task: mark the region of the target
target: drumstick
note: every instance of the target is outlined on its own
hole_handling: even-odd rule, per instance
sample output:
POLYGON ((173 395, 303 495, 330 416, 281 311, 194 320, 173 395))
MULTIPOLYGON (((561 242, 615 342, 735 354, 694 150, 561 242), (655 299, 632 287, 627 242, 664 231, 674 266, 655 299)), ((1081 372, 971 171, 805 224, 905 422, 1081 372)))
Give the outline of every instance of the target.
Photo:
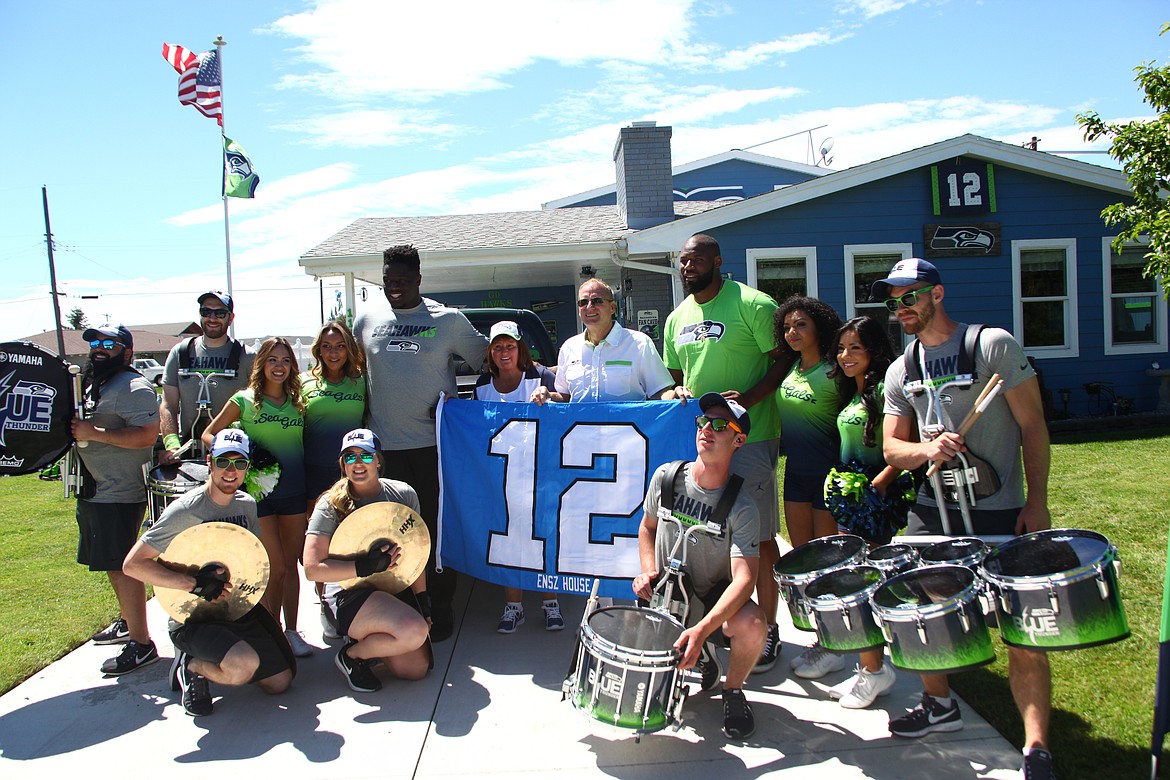
MULTIPOLYGON (((75 365, 71 364, 68 369, 71 377, 74 395, 75 416, 79 419, 84 419, 84 407, 81 375, 81 368, 75 365)), ((89 441, 75 441, 76 446, 83 448, 88 446, 89 441)))
MULTIPOLYGON (((1002 387, 1003 382, 996 373, 977 400, 976 404, 964 419, 957 433, 962 436, 966 434, 983 413, 1002 387)), ((928 478, 934 475, 945 461, 940 460, 933 463, 926 473, 928 478)))

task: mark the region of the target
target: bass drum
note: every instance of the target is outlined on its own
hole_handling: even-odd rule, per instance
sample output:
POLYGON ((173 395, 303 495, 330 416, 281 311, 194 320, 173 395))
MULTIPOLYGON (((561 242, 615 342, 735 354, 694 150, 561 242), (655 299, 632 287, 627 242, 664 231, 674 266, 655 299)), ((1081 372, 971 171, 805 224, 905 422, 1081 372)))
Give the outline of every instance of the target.
POLYGON ((75 409, 72 380, 68 364, 53 353, 32 342, 0 342, 0 476, 36 473, 60 459, 73 443, 70 424, 75 409))
POLYGON ((1070 650, 1116 642, 1128 637, 1130 632, 1118 588, 1119 561, 1116 547, 1105 537, 1092 531, 1071 529, 1052 529, 1032 533, 1013 539, 994 549, 985 559, 981 573, 987 583, 1000 616, 999 623, 1004 643, 1011 646, 1037 650, 1070 650))
POLYGON ((792 621, 797 630, 816 631, 804 594, 806 587, 821 575, 840 568, 861 564, 865 558, 866 542, 859 536, 848 534, 838 534, 812 540, 793 549, 779 559, 774 567, 774 575, 782 595, 789 606, 792 621))

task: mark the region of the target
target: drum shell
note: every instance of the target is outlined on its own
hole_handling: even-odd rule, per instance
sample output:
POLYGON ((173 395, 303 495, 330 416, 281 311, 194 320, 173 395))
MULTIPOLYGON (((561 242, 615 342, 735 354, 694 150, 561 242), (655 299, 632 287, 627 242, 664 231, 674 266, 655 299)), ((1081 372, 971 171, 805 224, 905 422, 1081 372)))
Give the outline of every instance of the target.
POLYGON ((569 697, 574 707, 593 720, 627 733, 641 734, 654 732, 676 723, 684 693, 681 673, 677 667, 679 654, 672 646, 684 629, 681 623, 667 615, 641 607, 610 607, 593 612, 584 623, 576 667, 569 690, 569 697), (636 635, 642 627, 652 629, 652 642, 641 642, 636 635), (625 636, 619 639, 614 636, 615 627, 625 636), (640 648, 631 645, 653 645, 640 648))
POLYGON ((981 667, 994 661, 995 653, 982 609, 981 598, 982 583, 969 568, 950 565, 937 565, 918 568, 889 578, 873 596, 872 605, 876 622, 880 625, 889 647, 892 665, 900 669, 923 673, 950 673, 981 667), (943 582, 956 592, 938 603, 917 606, 905 604, 895 607, 883 605, 882 601, 898 601, 889 595, 905 583, 929 578, 943 582))
POLYGON ((781 594, 788 605, 793 624, 797 629, 812 632, 817 630, 804 596, 805 589, 817 578, 834 570, 863 563, 867 543, 859 536, 848 534, 837 534, 815 539, 790 551, 775 564, 774 573, 781 594), (806 558, 820 558, 815 565, 801 563, 806 558))
POLYGON ((884 576, 877 566, 852 566, 838 569, 818 577, 805 590, 805 599, 816 628, 819 643, 826 650, 840 655, 884 647, 885 641, 882 632, 873 617, 871 598, 884 581, 884 576), (830 581, 840 581, 846 578, 862 580, 858 589, 847 594, 822 593, 821 590, 831 590, 830 581))
POLYGON ((920 565, 924 566, 933 565, 949 565, 964 566, 977 573, 989 550, 988 545, 983 540, 976 537, 957 537, 948 540, 935 543, 924 548, 919 552, 920 565))
POLYGON ((875 548, 866 554, 866 565, 873 566, 883 571, 886 577, 916 568, 919 564, 919 553, 912 545, 900 543, 892 543, 875 548))
POLYGON ((1072 529, 1052 529, 1018 537, 995 549, 989 556, 990 568, 985 566, 981 571, 998 614, 1002 640, 1009 646, 1042 651, 1074 650, 1116 642, 1128 638, 1130 632, 1118 585, 1119 562, 1116 547, 1100 534, 1072 529), (1017 546, 1065 537, 1078 537, 1100 543, 1101 549, 1097 560, 1081 563, 1062 572, 1035 576, 1002 574, 997 565, 1001 557, 1017 546))
POLYGON ((149 511, 147 522, 148 527, 158 521, 166 507, 177 498, 206 483, 209 473, 207 465, 201 460, 184 460, 176 464, 154 467, 147 476, 148 505, 149 511))

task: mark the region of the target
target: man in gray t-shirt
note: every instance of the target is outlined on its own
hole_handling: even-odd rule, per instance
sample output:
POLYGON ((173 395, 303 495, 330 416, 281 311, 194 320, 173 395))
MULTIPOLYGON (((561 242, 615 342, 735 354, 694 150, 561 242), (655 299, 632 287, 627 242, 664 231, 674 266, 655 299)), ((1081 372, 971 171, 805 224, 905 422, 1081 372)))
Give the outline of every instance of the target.
MULTIPOLYGON (((234 303, 231 296, 221 291, 208 291, 198 297, 202 336, 185 339, 171 349, 166 359, 162 376, 161 427, 164 449, 159 458, 161 464, 171 463, 179 459, 174 453, 190 438, 192 425, 198 417, 202 383, 206 380, 207 423, 216 416, 233 393, 247 386, 254 360, 241 343, 229 337, 229 329, 234 320, 234 303)), ((185 457, 197 457, 201 449, 197 430, 193 449, 185 457)))
MULTIPOLYGON (((982 331, 974 358, 974 383, 965 390, 956 384, 941 386, 958 373, 965 327, 948 316, 944 305, 945 291, 938 268, 923 259, 911 258, 897 262, 887 278, 874 283, 871 297, 884 301, 907 334, 917 336, 917 372, 928 387, 917 393, 906 382, 908 357, 893 361, 886 374, 883 443, 884 458, 892 466, 909 470, 954 459, 959 453, 970 453, 987 462, 999 477, 1002 486, 992 495, 979 499, 969 513, 976 534, 1016 534, 1047 529, 1051 523, 1046 494, 1050 461, 1049 438, 1035 373, 1028 364, 1021 347, 1005 330, 989 328, 982 331), (998 372, 1004 385, 965 437, 956 430, 991 377, 998 372)), ((1051 766, 1046 746, 1051 704, 1051 674, 1045 653, 1009 646, 1009 682, 1024 723, 1024 774, 1032 777, 1030 764, 1051 766)), ((963 724, 945 675, 923 675, 924 693, 920 705, 890 722, 890 733, 905 737, 919 737, 935 731, 957 731, 963 724)), ((924 489, 911 513, 909 533, 939 533, 942 520, 937 502, 924 489)), ((943 506, 952 521, 958 520, 959 505, 943 506)))
POLYGON ((130 672, 156 661, 158 657, 147 626, 145 590, 142 584, 122 574, 121 561, 134 544, 147 505, 143 468, 148 462, 159 431, 158 402, 153 384, 132 368, 133 336, 125 326, 116 324, 86 329, 81 336, 90 344, 89 359, 81 377, 84 414, 70 423, 83 469, 83 478, 75 512, 79 529, 77 561, 95 571, 105 571, 117 597, 121 616, 93 639, 99 644, 127 643, 120 655, 103 663, 101 670, 110 677, 130 672))
MULTIPOLYGON (((694 591, 685 629, 674 646, 681 654, 679 669, 697 668, 706 691, 718 684, 720 673, 717 651, 708 639, 719 630, 731 641, 728 667, 723 689, 725 735, 733 739, 745 739, 755 731, 754 716, 742 692, 743 683, 763 651, 768 629, 763 610, 750 599, 756 583, 759 563, 759 513, 746 487, 736 495, 721 529, 713 536, 703 531, 691 536, 692 543, 684 542, 686 561, 682 568, 694 591)), ((682 529, 698 525, 713 530, 716 508, 731 479, 732 455, 745 444, 752 424, 745 408, 713 391, 700 397, 696 441, 698 460, 685 466, 674 487, 674 506, 667 519, 659 504, 669 464, 660 467, 653 475, 644 504, 644 514, 639 529, 639 554, 642 570, 633 581, 634 593, 647 602, 682 529)))

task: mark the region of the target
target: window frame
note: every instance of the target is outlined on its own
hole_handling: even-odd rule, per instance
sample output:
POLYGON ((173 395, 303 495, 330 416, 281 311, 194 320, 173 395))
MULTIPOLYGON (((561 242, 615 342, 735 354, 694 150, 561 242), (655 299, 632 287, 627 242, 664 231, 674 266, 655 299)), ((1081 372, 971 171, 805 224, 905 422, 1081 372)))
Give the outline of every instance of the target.
POLYGON ((1077 288, 1077 240, 1073 238, 1053 238, 1049 239, 1019 239, 1011 241, 1013 309, 1013 335, 1022 346, 1026 355, 1038 359, 1074 358, 1079 357, 1079 317, 1077 288), (1065 294, 1058 296, 1037 296, 1027 300, 1037 302, 1064 301, 1064 321, 1065 337, 1063 345, 1030 347, 1025 345, 1023 315, 1024 301, 1022 295, 1022 253, 1031 250, 1048 250, 1063 249, 1065 256, 1065 294))
POLYGON ((786 259, 799 258, 804 260, 805 266, 805 278, 808 297, 817 298, 819 293, 817 259, 817 250, 815 246, 805 246, 803 247, 781 247, 749 248, 745 251, 747 282, 748 286, 759 290, 758 264, 762 261, 777 259, 786 259))
MULTIPOLYGON (((1167 302, 1162 292, 1162 276, 1154 277, 1154 289, 1148 293, 1154 300, 1156 318, 1158 327, 1155 340, 1147 343, 1114 344, 1112 340, 1113 322, 1112 262, 1113 242, 1117 236, 1104 236, 1102 240, 1102 300, 1103 342, 1105 355, 1124 355, 1165 353, 1168 349, 1167 302)), ((1142 236, 1135 242, 1125 242, 1125 248, 1148 248, 1148 237, 1142 236)), ((1143 293, 1118 293, 1124 297, 1144 297, 1143 293)))

